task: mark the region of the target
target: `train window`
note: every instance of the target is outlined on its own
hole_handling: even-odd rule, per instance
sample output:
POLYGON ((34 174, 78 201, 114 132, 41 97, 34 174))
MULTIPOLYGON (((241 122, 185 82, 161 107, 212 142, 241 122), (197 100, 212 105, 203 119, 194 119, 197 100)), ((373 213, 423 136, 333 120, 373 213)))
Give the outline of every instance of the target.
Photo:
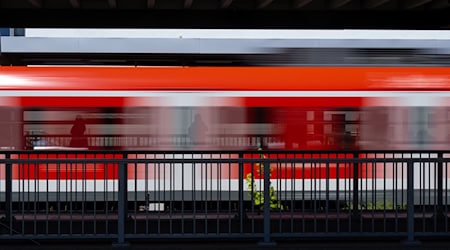
POLYGON ((418 134, 416 138, 416 142, 420 145, 435 149, 447 149, 448 125, 448 119, 446 115, 447 111, 447 107, 421 107, 416 109, 417 114, 416 119, 424 119, 418 121, 420 131, 417 131, 418 134))
POLYGON ((83 109, 45 108, 28 109, 23 111, 23 133, 25 137, 25 148, 35 148, 44 146, 59 147, 66 147, 95 148, 102 149, 105 147, 111 147, 115 146, 114 137, 120 135, 120 125, 122 122, 122 118, 117 116, 118 112, 115 108, 87 108, 83 109))
POLYGON ((359 135, 360 125, 360 112, 352 110, 282 108, 206 107, 128 107, 123 109, 111 108, 59 109, 33 109, 25 110, 23 114, 24 132, 28 142, 26 147, 45 146, 54 146, 65 147, 71 145, 71 131, 77 116, 83 117, 85 124, 85 134, 90 149, 111 149, 118 148, 127 149, 148 148, 171 149, 194 148, 202 145, 211 148, 255 148, 260 146, 269 147, 316 149, 339 148, 349 144, 356 144, 356 139, 359 135), (204 134, 205 138, 199 140, 200 132, 204 134), (194 125, 199 126, 200 130, 193 129, 194 125), (193 137, 193 131, 197 131, 193 137))
POLYGON ((361 144, 363 149, 419 149, 424 148, 439 149, 443 149, 447 147, 448 143, 447 139, 448 135, 448 118, 445 116, 449 109, 445 108, 432 106, 426 107, 416 107, 412 106, 406 107, 393 107, 365 108, 363 112, 363 117, 361 125, 361 144))

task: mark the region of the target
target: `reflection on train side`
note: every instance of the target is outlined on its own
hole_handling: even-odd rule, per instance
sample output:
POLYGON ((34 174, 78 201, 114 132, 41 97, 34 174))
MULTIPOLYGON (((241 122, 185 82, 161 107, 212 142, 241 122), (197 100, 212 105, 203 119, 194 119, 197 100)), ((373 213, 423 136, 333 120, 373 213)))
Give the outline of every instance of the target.
POLYGON ((0 144, 1 148, 30 149, 41 146, 73 147, 72 141, 85 137, 88 149, 137 149, 141 148, 164 149, 252 149, 260 147, 275 149, 441 149, 449 147, 450 109, 446 107, 392 107, 335 108, 277 107, 148 107, 106 108, 85 108, 81 109, 53 108, 27 109, 4 107, 0 109, 0 144), (83 118, 84 132, 79 135, 70 134, 77 116, 83 118))

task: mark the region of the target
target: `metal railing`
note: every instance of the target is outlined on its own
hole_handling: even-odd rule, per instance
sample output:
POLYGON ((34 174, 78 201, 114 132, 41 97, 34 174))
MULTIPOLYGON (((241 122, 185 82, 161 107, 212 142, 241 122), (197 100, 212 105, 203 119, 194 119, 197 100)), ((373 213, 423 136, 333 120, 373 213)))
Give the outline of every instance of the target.
POLYGON ((0 155, 0 224, 0 239, 39 239, 88 238, 111 239, 123 244, 134 239, 196 238, 203 239, 246 238, 260 240, 265 244, 284 239, 354 237, 396 237, 410 241, 423 237, 450 236, 449 214, 450 196, 450 152, 398 151, 314 151, 70 151, 2 151, 0 155))
MULTIPOLYGON (((145 135, 138 134, 134 135, 85 135, 90 149, 98 150, 116 148, 134 148, 132 149, 143 148, 161 147, 182 148, 191 147, 198 144, 192 140, 189 134, 152 135, 145 135)), ((212 134, 207 136, 207 140, 200 144, 210 147, 231 148, 255 148, 259 146, 266 146, 271 143, 283 142, 282 135, 265 135, 261 134, 245 135, 212 134)), ((69 146, 72 138, 70 135, 31 135, 25 135, 25 147, 32 150, 34 146, 69 146)))

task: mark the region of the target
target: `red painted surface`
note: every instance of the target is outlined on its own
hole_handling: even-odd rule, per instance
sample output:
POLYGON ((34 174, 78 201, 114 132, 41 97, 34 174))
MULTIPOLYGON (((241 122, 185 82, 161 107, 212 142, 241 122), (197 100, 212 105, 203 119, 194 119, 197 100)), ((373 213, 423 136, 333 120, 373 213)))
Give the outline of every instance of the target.
POLYGON ((43 163, 17 164, 13 164, 13 179, 26 180, 33 180, 37 179, 46 180, 64 180, 103 179, 118 179, 118 164, 114 163, 89 163, 89 159, 122 159, 122 154, 113 154, 115 153, 107 154, 41 154, 38 153, 34 154, 21 154, 11 155, 11 159, 87 159, 87 164, 79 163, 60 163, 62 164, 51 163, 47 164, 43 163))
POLYGON ((444 67, 174 67, 136 68, 126 67, 122 68, 114 67, 0 67, 0 89, 23 90, 272 90, 276 91, 285 90, 344 90, 393 89, 450 89, 450 67, 444 67))

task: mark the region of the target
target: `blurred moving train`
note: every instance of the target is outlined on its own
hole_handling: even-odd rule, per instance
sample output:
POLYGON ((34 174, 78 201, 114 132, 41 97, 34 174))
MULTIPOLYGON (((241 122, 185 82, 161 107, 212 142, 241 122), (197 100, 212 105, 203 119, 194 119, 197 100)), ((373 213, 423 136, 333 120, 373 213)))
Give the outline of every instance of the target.
MULTIPOLYGON (((365 149, 370 150, 387 149, 410 150, 414 149, 443 150, 450 146, 450 68, 446 67, 0 67, 0 147, 5 150, 65 149, 69 148, 98 150, 253 150, 257 148, 283 150, 350 150, 365 149), (77 118, 84 129, 77 135, 73 132, 77 118), (70 144, 81 137, 86 139, 80 144, 70 144)), ((149 164, 138 170, 129 170, 129 178, 139 183, 132 190, 156 191, 169 188, 195 190, 204 178, 229 180, 231 189, 237 189, 235 169, 217 170, 200 177, 197 184, 192 184, 194 170, 185 168, 185 173, 170 172, 149 164), (178 180, 165 177, 158 189, 152 188, 163 171, 191 180, 183 188, 178 180), (153 173, 149 184, 149 167, 153 173), (175 187, 168 182, 176 182, 175 187)), ((23 170, 16 166, 13 180, 23 181, 35 179, 60 182, 69 178, 69 174, 51 174, 47 165, 39 172, 23 170)), ((91 174, 77 176, 93 180, 109 178, 113 184, 118 179, 116 174, 99 173, 100 169, 90 169, 91 174)), ((92 186, 64 189, 91 192, 99 190, 92 186)), ((40 186, 42 192, 56 191, 56 184, 40 186)), ((276 179, 303 179, 302 174, 292 177, 272 176, 276 179)), ((29 186, 21 192, 38 191, 29 186)), ((14 184, 14 191, 23 188, 18 184, 14 184)), ((57 167, 61 173, 69 169, 57 167)), ((210 186, 212 192, 218 184, 210 186)), ((112 185, 109 191, 114 191, 116 186, 112 185)), ((332 189, 340 185, 334 182, 332 189)), ((350 177, 344 174, 340 178, 350 177)))
POLYGON ((70 146, 71 135, 70 131, 77 116, 84 118, 88 143, 87 147, 91 149, 189 149, 202 145, 209 149, 245 149, 259 146, 286 149, 339 149, 343 148, 376 149, 446 149, 449 141, 449 93, 450 69, 446 67, 287 67, 154 67, 142 68, 120 67, 0 67, 1 113, 0 147, 12 149, 31 149, 36 146, 70 146), (197 124, 196 117, 205 132, 194 136, 191 126, 197 124))

